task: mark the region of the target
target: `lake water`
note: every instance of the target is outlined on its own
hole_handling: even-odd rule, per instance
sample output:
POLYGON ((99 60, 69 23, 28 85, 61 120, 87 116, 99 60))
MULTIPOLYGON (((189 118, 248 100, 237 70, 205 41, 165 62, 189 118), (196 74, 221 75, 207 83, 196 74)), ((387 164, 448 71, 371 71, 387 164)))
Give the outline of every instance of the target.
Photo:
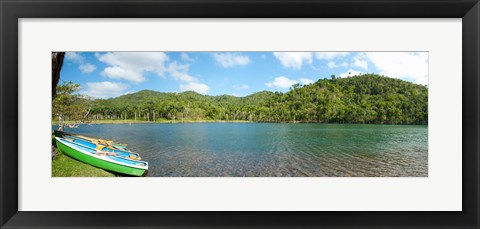
POLYGON ((140 154, 143 159, 149 162, 149 176, 170 177, 229 177, 348 177, 352 176, 423 177, 428 176, 428 126, 338 124, 291 124, 269 123, 185 123, 183 124, 114 124, 82 125, 78 128, 64 130, 68 132, 106 139, 128 144, 129 149, 140 154))

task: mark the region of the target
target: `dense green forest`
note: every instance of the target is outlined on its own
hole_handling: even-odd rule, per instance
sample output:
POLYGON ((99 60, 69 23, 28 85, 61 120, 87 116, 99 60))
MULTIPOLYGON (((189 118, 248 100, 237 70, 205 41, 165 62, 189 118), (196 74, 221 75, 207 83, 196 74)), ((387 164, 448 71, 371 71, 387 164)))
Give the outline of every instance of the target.
POLYGON ((207 96, 190 91, 179 93, 165 93, 146 90, 109 99, 98 99, 93 101, 91 111, 89 115, 91 120, 115 120, 124 119, 149 121, 186 120, 215 120, 236 121, 240 120, 260 122, 308 122, 331 123, 361 123, 392 124, 428 124, 428 87, 400 80, 372 74, 366 74, 347 78, 339 78, 321 79, 312 84, 306 85, 295 84, 287 93, 263 91, 255 93, 245 97, 238 97, 226 95, 216 96, 207 96))

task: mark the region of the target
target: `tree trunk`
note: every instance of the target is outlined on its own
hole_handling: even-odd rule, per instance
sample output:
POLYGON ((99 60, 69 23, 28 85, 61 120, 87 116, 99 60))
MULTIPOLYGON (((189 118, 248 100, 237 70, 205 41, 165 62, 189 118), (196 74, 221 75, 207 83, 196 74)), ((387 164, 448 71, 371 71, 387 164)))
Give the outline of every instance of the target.
POLYGON ((56 88, 60 78, 60 73, 63 63, 65 52, 52 52, 52 97, 53 99, 56 95, 56 88))
POLYGON ((64 123, 62 117, 62 115, 59 115, 59 120, 58 129, 59 131, 63 131, 64 129, 64 123))

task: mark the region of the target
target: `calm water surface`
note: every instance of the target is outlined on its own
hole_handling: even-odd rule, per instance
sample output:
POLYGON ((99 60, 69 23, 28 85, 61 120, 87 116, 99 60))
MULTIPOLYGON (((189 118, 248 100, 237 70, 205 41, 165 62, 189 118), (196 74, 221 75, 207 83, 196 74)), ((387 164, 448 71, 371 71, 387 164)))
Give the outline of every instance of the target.
POLYGON ((120 143, 126 143, 131 150, 139 153, 143 159, 149 162, 149 176, 188 177, 195 176, 208 177, 212 176, 255 177, 273 177, 296 176, 314 177, 361 176, 428 176, 428 126, 329 124, 290 124, 268 123, 186 123, 184 124, 114 124, 82 125, 76 129, 66 129, 67 132, 113 140, 120 143))

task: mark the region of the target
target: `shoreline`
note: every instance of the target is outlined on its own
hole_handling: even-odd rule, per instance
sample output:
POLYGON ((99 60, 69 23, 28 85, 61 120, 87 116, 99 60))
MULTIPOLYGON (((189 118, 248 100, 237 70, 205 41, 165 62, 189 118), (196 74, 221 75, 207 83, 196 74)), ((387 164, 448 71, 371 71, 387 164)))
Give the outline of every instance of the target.
MULTIPOLYGON (((400 123, 396 124, 384 123, 335 123, 313 122, 298 121, 292 122, 293 121, 285 122, 263 122, 240 120, 165 120, 155 121, 133 120, 97 120, 90 123, 85 123, 84 125, 110 124, 167 124, 171 124, 194 123, 268 123, 291 124, 340 124, 363 125, 398 125, 421 126, 428 126, 428 124, 404 124, 400 123)), ((52 125, 58 125, 58 121, 52 121, 52 125)))
MULTIPOLYGON (((232 120, 228 121, 224 120, 166 120, 156 121, 124 120, 96 120, 98 121, 93 121, 90 123, 83 123, 86 125, 107 124, 166 124, 187 123, 259 123, 254 121, 236 120, 237 121, 232 120)), ((58 125, 58 121, 52 121, 52 125, 58 125)))

